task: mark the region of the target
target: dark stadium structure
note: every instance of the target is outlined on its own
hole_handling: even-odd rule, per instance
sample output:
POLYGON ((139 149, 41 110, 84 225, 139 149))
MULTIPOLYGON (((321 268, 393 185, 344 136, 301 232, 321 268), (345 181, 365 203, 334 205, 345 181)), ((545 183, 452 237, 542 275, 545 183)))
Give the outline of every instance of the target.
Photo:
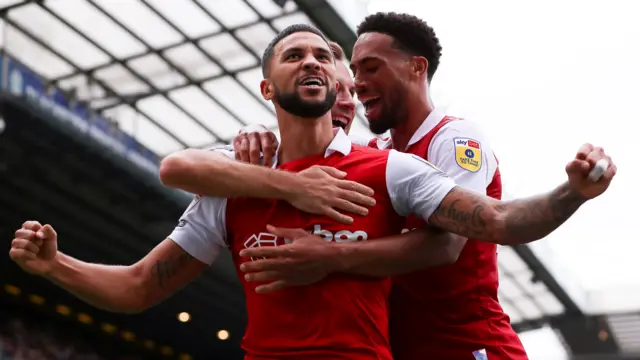
MULTIPOLYGON (((312 23, 344 47, 349 56, 356 35, 327 0, 225 0, 225 7, 208 0, 138 0, 116 5, 105 0, 24 1, 1 0, 0 17, 4 31, 2 81, 0 111, 3 126, 0 131, 0 236, 9 244, 15 230, 28 218, 53 224, 58 232, 60 250, 82 260, 108 264, 130 264, 136 262, 170 233, 192 196, 162 187, 155 169, 147 168, 105 145, 17 86, 14 73, 7 73, 7 60, 35 72, 45 88, 65 98, 68 103, 86 106, 90 115, 113 120, 118 131, 133 136, 139 149, 157 166, 157 160, 175 150, 228 143, 242 125, 261 123, 277 130, 272 106, 260 98, 257 85, 261 78, 259 63, 262 50, 276 32, 293 23, 312 23), (195 27, 195 17, 205 25, 195 27), (209 65, 205 72, 196 67, 209 65)), ((0 256, 0 307, 41 314, 42 318, 88 334, 111 346, 132 349, 148 359, 243 359, 239 346, 246 320, 242 290, 229 254, 223 254, 209 271, 167 301, 143 313, 134 315, 113 314, 95 309, 45 281, 24 273, 5 256, 0 256), (182 312, 188 312, 192 319, 184 324, 175 317, 182 312), (216 335, 219 330, 227 330, 230 338, 221 341, 216 335)), ((640 314, 586 315, 528 246, 500 249, 500 299, 516 330, 525 331, 551 325, 562 337, 573 359, 640 359, 630 353, 640 350, 640 314)), ((360 108, 358 120, 365 122, 360 108)))

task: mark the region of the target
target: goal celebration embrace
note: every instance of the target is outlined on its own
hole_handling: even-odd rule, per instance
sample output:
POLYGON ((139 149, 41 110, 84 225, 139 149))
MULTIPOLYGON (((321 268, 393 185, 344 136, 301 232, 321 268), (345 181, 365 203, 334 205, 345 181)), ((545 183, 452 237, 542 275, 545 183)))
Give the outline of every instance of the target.
POLYGON ((618 171, 615 163, 602 147, 586 143, 565 159, 564 180, 544 194, 504 201, 499 156, 477 123, 439 109, 431 99, 431 82, 440 64, 443 47, 431 26, 416 16, 399 13, 375 13, 360 22, 351 58, 347 60, 344 50, 314 26, 299 23, 282 29, 268 44, 261 59, 260 95, 274 106, 280 138, 262 125, 244 127, 230 145, 204 149, 185 149, 164 157, 158 174, 164 186, 195 194, 171 233, 133 265, 109 265, 86 262, 59 251, 56 226, 28 218, 16 232, 8 255, 25 271, 43 277, 95 307, 116 312, 140 312, 158 304, 201 275, 225 251, 230 251, 246 300, 247 325, 242 344, 246 360, 465 360, 523 360, 529 357, 498 300, 498 245, 519 245, 539 241, 557 229, 589 201, 605 194, 618 171), (352 133, 357 95, 372 133, 390 138, 369 137, 352 133), (155 265, 169 259, 176 265, 161 274, 155 265))

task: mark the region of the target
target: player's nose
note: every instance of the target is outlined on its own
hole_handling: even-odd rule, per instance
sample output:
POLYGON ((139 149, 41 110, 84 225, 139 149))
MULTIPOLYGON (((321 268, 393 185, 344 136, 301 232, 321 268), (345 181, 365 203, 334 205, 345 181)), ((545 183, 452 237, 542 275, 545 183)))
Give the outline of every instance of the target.
POLYGON ((303 68, 308 71, 319 71, 320 69, 320 62, 314 57, 316 56, 309 55, 304 58, 304 59, 302 63, 303 64, 303 68))
POLYGON ((345 112, 350 113, 354 112, 355 110, 355 102, 352 97, 348 96, 342 96, 337 100, 337 104, 340 109, 345 112))
POLYGON ((355 88, 355 92, 358 97, 361 97, 366 95, 368 90, 368 86, 367 86, 366 82, 363 81, 357 78, 354 81, 355 88))

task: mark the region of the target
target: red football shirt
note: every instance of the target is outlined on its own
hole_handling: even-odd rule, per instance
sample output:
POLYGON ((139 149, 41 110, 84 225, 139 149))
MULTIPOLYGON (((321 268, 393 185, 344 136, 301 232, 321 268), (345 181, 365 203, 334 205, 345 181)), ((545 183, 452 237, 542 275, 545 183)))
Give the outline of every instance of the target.
MULTIPOLYGON (((473 352, 485 349, 490 360, 526 360, 527 356, 519 339, 498 301, 498 274, 496 245, 469 239, 455 264, 434 268, 394 277, 390 301, 390 334, 394 360, 447 359, 474 359, 473 352)), ((481 192, 499 200, 502 195, 502 184, 497 162, 487 141, 472 122, 447 116, 443 112, 433 111, 411 139, 405 151, 428 160, 454 179, 460 186, 481 192)), ((424 228, 426 222, 414 216, 408 216, 404 229, 424 228)), ((382 148, 391 148, 391 141, 372 140, 369 145, 382 148)))
MULTIPOLYGON (((187 211, 170 237, 190 254, 206 263, 211 263, 224 245, 231 250, 236 266, 247 260, 238 256, 238 251, 248 247, 281 245, 287 241, 266 232, 266 224, 282 227, 307 229, 329 241, 367 241, 399 233, 402 228, 405 216, 411 213, 427 219, 444 197, 455 185, 452 180, 426 162, 414 156, 393 151, 381 151, 365 147, 353 146, 346 135, 340 129, 325 154, 297 160, 278 166, 283 170, 298 172, 314 165, 331 166, 346 172, 348 179, 364 184, 374 189, 377 202, 366 217, 356 216, 352 225, 340 224, 328 218, 300 212, 284 201, 265 199, 241 198, 237 199, 205 198, 195 200, 187 211)), ((246 359, 391 360, 388 332, 388 297, 391 285, 390 279, 340 274, 334 274, 311 286, 290 288, 267 294, 255 294, 256 283, 248 283, 240 276, 245 291, 248 321, 242 345, 247 354, 246 359)))

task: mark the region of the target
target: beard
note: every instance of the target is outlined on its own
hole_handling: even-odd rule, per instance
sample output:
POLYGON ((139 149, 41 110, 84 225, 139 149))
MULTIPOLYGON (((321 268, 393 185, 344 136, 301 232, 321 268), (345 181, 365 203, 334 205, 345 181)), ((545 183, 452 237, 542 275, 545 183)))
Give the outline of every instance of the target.
POLYGON ((276 89, 275 94, 275 100, 283 110, 293 115, 303 118, 318 118, 330 111, 336 101, 337 95, 337 90, 328 90, 324 99, 320 101, 305 101, 296 90, 288 93, 283 93, 276 89))
MULTIPOLYGON (((403 122, 403 120, 407 118, 408 113, 407 109, 407 105, 402 99, 407 97, 399 96, 391 96, 389 102, 382 103, 377 106, 382 106, 382 110, 379 116, 373 120, 368 120, 370 131, 377 135, 383 134, 387 131, 394 128, 403 122), (389 106, 386 104, 394 104, 393 106, 389 106)), ((404 94, 401 91, 396 94, 404 94)))
POLYGON ((385 114, 380 115, 377 119, 373 120, 369 120, 369 127, 371 132, 377 135, 383 134, 387 131, 395 127, 398 123, 397 117, 392 114, 385 114))

